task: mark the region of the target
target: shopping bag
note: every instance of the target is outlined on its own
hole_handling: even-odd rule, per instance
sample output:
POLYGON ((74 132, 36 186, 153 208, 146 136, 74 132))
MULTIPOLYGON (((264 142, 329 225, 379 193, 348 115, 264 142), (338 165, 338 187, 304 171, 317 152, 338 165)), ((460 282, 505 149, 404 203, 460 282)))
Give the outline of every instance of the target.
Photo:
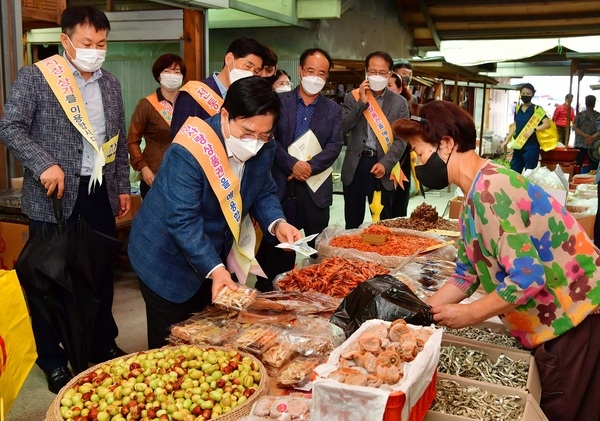
POLYGON ((359 284, 342 302, 329 321, 342 328, 347 337, 351 336, 366 320, 378 319, 388 321, 393 321, 401 318, 411 324, 428 326, 433 323, 433 318, 429 311, 431 307, 419 299, 410 289, 407 285, 390 275, 379 275, 359 284))
POLYGON ((30 320, 24 297, 15 270, 8 271, 0 270, 0 386, 0 398, 5 414, 9 411, 32 367, 37 357, 36 347, 30 320))
POLYGON ((550 126, 548 129, 541 131, 536 131, 537 139, 540 145, 540 148, 544 151, 548 151, 556 148, 559 140, 559 136, 557 128, 555 122, 549 118, 550 126))

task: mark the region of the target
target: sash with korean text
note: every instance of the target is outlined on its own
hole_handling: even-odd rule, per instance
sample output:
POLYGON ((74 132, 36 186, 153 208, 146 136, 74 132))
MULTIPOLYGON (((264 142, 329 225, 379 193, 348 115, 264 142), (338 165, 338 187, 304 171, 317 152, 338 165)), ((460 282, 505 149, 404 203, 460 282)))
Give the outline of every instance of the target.
POLYGON ((166 100, 159 101, 156 92, 147 96, 146 98, 150 103, 166 122, 170 126, 171 124, 173 109, 172 105, 166 100))
POLYGON ((184 91, 190 94, 196 101, 210 116, 214 116, 220 109, 223 103, 223 98, 219 95, 207 85, 205 83, 198 81, 190 81, 180 88, 180 91, 184 91))
MULTIPOLYGON (((368 90, 367 93, 369 106, 367 108, 363 113, 369 125, 375 134, 385 155, 394 142, 393 132, 390 124, 378 103, 376 101, 370 90, 368 90)), ((408 181, 400 166, 398 161, 392 169, 390 173, 390 178, 393 182, 396 188, 399 184, 402 189, 404 189, 404 181, 408 181)), ((358 102, 359 96, 358 88, 352 91, 353 96, 358 102)))
MULTIPOLYGON (((507 145, 508 148, 517 149, 521 149, 528 140, 529 136, 526 136, 526 133, 531 133, 533 129, 537 127, 546 115, 545 110, 541 107, 534 105, 534 112, 528 121, 520 132, 517 136, 512 138, 507 145)), ((518 112, 520 107, 515 111, 518 112)))
POLYGON ((94 150, 94 160, 88 190, 90 192, 95 183, 102 184, 102 169, 106 162, 107 154, 112 154, 112 161, 116 152, 118 134, 106 143, 111 143, 105 148, 99 147, 86 111, 81 93, 75 81, 74 76, 65 58, 60 55, 55 55, 34 64, 39 68, 60 104, 68 118, 94 150))
POLYGON ((203 170, 213 191, 218 199, 223 214, 234 238, 234 244, 227 259, 227 268, 231 273, 235 273, 240 283, 244 284, 249 273, 265 276, 255 258, 255 248, 256 240, 255 231, 249 214, 242 218, 242 201, 240 191, 240 182, 230 165, 225 148, 217 135, 211 127, 198 117, 189 117, 175 137, 173 142, 181 145, 195 157, 203 170))

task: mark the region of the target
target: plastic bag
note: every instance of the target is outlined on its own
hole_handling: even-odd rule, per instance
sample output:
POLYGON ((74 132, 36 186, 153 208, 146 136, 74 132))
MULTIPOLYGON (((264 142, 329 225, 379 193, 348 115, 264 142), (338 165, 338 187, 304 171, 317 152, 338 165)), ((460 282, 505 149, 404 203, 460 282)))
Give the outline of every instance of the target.
POLYGON ((342 302, 330 320, 330 322, 342 328, 347 337, 351 336, 366 320, 377 319, 392 321, 402 318, 409 324, 429 326, 433 323, 433 318, 429 312, 430 307, 422 301, 412 292, 408 286, 390 275, 379 275, 362 283, 349 294, 342 302))

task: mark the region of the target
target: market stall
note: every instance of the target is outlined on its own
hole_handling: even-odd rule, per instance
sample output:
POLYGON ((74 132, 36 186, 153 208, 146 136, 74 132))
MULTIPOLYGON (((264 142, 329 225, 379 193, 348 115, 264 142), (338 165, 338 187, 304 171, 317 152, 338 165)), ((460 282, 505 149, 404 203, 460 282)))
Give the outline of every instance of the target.
POLYGON ((320 259, 277 277, 274 292, 262 293, 244 286, 237 291, 223 290, 211 307, 172 327, 169 347, 134 354, 95 366, 74 378, 59 394, 48 413, 48 420, 122 420, 126 419, 161 420, 337 420, 425 420, 504 419, 497 414, 511 413, 511 419, 545 420, 539 408, 540 386, 532 356, 518 347, 499 322, 479 329, 472 328, 447 332, 434 326, 426 304, 421 301, 435 292, 454 271, 456 221, 442 219, 424 204, 409 217, 366 224, 357 230, 333 230, 318 243, 320 259), (447 396, 464 396, 460 401, 447 396))

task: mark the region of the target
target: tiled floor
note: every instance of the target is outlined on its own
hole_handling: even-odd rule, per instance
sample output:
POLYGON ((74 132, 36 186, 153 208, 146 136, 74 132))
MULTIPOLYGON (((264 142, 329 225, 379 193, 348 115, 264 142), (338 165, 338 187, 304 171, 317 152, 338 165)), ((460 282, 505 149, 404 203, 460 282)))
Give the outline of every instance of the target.
MULTIPOLYGON (((117 342, 120 347, 129 353, 147 349, 145 307, 138 286, 136 277, 134 273, 126 270, 120 270, 117 274, 117 279, 115 285, 115 298, 113 308, 113 313, 118 324, 120 333, 117 342)), ((7 421, 31 421, 44 420, 46 412, 56 395, 48 391, 44 374, 38 367, 34 366, 11 409, 6 418, 7 421)), ((426 199, 420 196, 412 197, 409 203, 409 213, 418 205, 425 202, 435 207, 441 216, 444 212, 449 199, 454 196, 454 191, 432 191, 427 193, 426 199)), ((331 212, 330 225, 336 224, 344 226, 343 205, 343 196, 335 194, 331 212)), ((368 215, 368 208, 364 214, 368 215)))

